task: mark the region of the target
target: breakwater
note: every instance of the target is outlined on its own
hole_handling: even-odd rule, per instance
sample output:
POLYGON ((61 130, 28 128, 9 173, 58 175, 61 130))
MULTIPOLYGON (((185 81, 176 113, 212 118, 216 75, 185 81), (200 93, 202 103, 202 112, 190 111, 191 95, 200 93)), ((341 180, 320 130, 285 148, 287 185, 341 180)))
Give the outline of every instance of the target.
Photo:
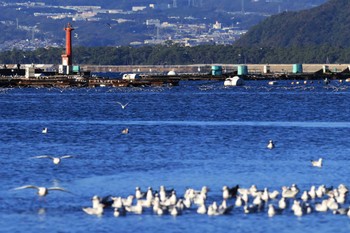
POLYGON ((222 81, 229 77, 237 75, 246 80, 306 80, 329 79, 338 79, 349 80, 350 72, 348 64, 270 64, 225 65, 225 64, 206 65, 208 64, 188 65, 156 66, 98 66, 82 65, 78 72, 72 71, 66 74, 60 74, 56 72, 54 65, 40 65, 40 69, 33 65, 24 65, 26 69, 12 68, 2 69, 0 79, 0 87, 105 87, 155 86, 160 86, 165 85, 174 86, 178 85, 180 80, 211 80, 222 81), (124 74, 128 77, 122 79, 118 78, 109 77, 107 72, 131 73, 135 74, 124 74), (106 72, 106 76, 91 75, 94 72, 106 72), (129 75, 133 76, 130 79, 129 75))
MULTIPOLYGON (((147 73, 165 73, 171 71, 178 73, 206 73, 210 72, 212 66, 221 66, 224 73, 236 72, 238 67, 244 65, 242 64, 195 64, 191 65, 127 65, 123 66, 105 65, 81 65, 82 70, 89 70, 93 72, 124 72, 147 73)), ((264 69, 268 67, 270 73, 293 73, 293 64, 244 64, 248 68, 248 73, 254 74, 259 73, 264 73, 264 69)), ((350 64, 302 64, 303 72, 308 73, 313 73, 326 68, 331 72, 340 72, 348 68, 350 64)))

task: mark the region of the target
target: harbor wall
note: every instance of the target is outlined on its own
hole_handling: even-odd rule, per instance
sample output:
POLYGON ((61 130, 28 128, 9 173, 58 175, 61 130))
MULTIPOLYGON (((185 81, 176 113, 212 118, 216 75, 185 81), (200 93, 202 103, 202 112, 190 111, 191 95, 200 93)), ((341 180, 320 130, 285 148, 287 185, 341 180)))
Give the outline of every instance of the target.
MULTIPOLYGON (((93 72, 124 72, 147 73, 165 73, 171 71, 173 71, 179 74, 184 73, 210 73, 213 66, 222 66, 222 73, 228 73, 236 71, 241 64, 195 64, 193 65, 161 65, 157 66, 151 65, 145 65, 141 66, 139 65, 131 66, 133 65, 123 66, 105 66, 85 65, 81 65, 83 70, 90 70, 93 72)), ((244 64, 247 66, 249 74, 259 73, 261 74, 265 72, 267 65, 270 73, 293 73, 293 64, 244 64)), ((350 64, 302 64, 302 69, 304 73, 313 73, 320 70, 324 69, 326 66, 330 72, 340 72, 348 68, 350 64)))
MULTIPOLYGON (((249 74, 261 74, 266 73, 266 69, 271 73, 292 73, 295 64, 204 64, 182 65, 127 65, 123 66, 109 65, 85 65, 81 64, 80 67, 82 71, 101 72, 123 72, 132 73, 149 73, 153 74, 158 73, 166 73, 170 71, 173 71, 178 74, 188 73, 191 74, 205 73, 206 74, 211 73, 213 66, 222 66, 222 73, 228 73, 237 71, 239 67, 246 66, 249 74)), ((340 72, 350 67, 350 64, 301 64, 303 73, 313 73, 317 71, 322 70, 327 67, 328 71, 333 72, 340 72)), ((58 65, 48 64, 36 64, 34 67, 52 71, 58 69, 58 65)), ((16 64, 5 65, 9 68, 16 67, 16 64)), ((22 67, 33 66, 33 64, 22 64, 22 67)))

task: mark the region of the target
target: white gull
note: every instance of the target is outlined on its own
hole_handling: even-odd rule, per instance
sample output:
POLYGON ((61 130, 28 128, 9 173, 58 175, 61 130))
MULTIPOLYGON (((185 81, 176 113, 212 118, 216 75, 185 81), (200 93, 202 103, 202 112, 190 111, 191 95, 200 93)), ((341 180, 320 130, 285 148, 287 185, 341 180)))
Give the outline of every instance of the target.
POLYGON ((317 167, 322 167, 323 163, 322 165, 323 160, 324 159, 320 158, 317 160, 311 160, 312 166, 317 167))
POLYGON ((49 192, 49 191, 53 190, 55 191, 59 191, 70 192, 60 187, 49 187, 51 188, 42 187, 31 185, 26 185, 24 186, 18 187, 13 190, 29 189, 27 188, 37 189, 37 194, 42 197, 47 195, 49 192))
POLYGON ((103 208, 104 206, 103 204, 99 204, 96 208, 86 207, 82 208, 83 211, 88 214, 91 215, 101 216, 103 214, 104 210, 103 208))
POLYGON ((72 158, 74 156, 69 155, 65 155, 60 157, 55 157, 47 155, 38 155, 40 156, 35 156, 30 158, 48 158, 52 160, 54 164, 58 165, 59 163, 60 165, 61 160, 64 159, 68 158, 72 158))
POLYGON ((122 109, 125 109, 126 107, 129 103, 129 102, 125 104, 123 104, 120 102, 115 102, 120 105, 122 109))
POLYGON ((268 149, 273 149, 275 146, 274 142, 272 141, 274 140, 269 140, 269 142, 267 146, 268 149))

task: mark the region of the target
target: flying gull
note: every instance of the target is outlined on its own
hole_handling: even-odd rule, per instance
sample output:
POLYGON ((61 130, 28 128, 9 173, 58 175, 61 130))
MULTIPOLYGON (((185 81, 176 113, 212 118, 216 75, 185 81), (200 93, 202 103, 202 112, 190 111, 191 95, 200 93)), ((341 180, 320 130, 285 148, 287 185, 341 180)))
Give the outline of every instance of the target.
POLYGON ((47 155, 42 155, 38 156, 31 157, 33 158, 47 158, 52 159, 53 163, 57 165, 60 164, 61 160, 64 159, 68 158, 72 158, 74 156, 69 155, 65 155, 60 157, 55 157, 47 155))

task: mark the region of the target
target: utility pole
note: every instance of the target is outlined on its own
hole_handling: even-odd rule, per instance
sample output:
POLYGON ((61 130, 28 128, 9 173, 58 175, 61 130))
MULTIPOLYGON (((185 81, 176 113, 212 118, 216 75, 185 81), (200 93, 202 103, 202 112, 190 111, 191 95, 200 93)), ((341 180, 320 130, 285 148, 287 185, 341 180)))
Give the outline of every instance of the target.
POLYGON ((241 9, 243 15, 245 13, 244 4, 244 0, 242 0, 241 3, 241 9))
POLYGON ((156 40, 159 41, 160 39, 160 31, 159 27, 161 26, 157 25, 156 26, 156 40))

